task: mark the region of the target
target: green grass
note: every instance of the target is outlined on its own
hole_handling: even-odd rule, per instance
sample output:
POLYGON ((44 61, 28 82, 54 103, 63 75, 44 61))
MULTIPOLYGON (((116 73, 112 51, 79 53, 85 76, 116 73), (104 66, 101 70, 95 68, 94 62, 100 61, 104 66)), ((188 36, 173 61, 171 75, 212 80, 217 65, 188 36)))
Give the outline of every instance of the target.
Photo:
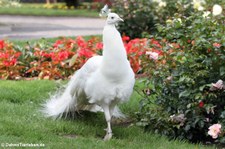
MULTIPOLYGON (((39 111, 42 103, 49 97, 49 93, 53 93, 61 84, 56 81, 0 81, 0 143, 44 143, 46 148, 69 148, 90 149, 88 148, 97 149, 114 149, 112 148, 121 149, 138 149, 136 148, 145 149, 193 149, 208 148, 198 144, 190 144, 183 141, 170 141, 165 137, 149 133, 144 133, 142 129, 132 124, 127 125, 119 124, 113 124, 112 128, 114 135, 112 140, 105 142, 101 139, 105 134, 104 128, 107 126, 102 113, 88 113, 84 114, 77 119, 70 119, 54 120, 45 118, 39 111)), ((121 105, 122 111, 131 117, 134 112, 138 110, 138 94, 134 93, 131 99, 128 103, 121 105)))
MULTIPOLYGON (((48 38, 43 38, 36 40, 38 39, 24 40, 9 40, 15 44, 13 45, 17 45, 23 47, 29 43, 30 45, 34 45, 34 43, 40 43, 47 44, 47 46, 50 42, 50 45, 54 43, 55 41, 60 39, 62 38, 66 38, 66 39, 70 38, 74 39, 77 37, 72 36, 74 37, 64 37, 48 38)), ((84 39, 87 40, 93 37, 97 37, 101 39, 103 37, 100 35, 91 35, 89 36, 83 36, 84 39)))
POLYGON ((9 15, 23 15, 40 16, 63 16, 80 17, 98 17, 98 14, 99 12, 93 10, 79 9, 68 10, 58 9, 47 9, 43 7, 43 4, 22 4, 22 6, 17 8, 6 7, 0 8, 0 14, 9 15))

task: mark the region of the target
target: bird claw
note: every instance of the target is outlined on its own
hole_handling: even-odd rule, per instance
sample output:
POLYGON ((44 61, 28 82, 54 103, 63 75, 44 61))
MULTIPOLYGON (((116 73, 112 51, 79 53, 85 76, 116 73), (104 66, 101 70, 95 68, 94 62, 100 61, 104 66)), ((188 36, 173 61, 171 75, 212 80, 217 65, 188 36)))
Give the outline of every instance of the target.
POLYGON ((113 132, 107 132, 103 140, 106 141, 107 141, 111 139, 113 134, 111 133, 113 132))

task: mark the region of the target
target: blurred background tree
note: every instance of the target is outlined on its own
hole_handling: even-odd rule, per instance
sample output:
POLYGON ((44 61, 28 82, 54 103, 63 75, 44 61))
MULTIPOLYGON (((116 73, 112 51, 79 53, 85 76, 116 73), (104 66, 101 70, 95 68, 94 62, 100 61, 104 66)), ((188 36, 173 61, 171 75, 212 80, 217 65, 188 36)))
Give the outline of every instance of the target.
POLYGON ((65 0, 67 6, 70 7, 74 6, 76 9, 79 5, 79 0, 65 0))
POLYGON ((47 5, 48 4, 52 2, 55 3, 57 3, 57 0, 46 0, 47 5))

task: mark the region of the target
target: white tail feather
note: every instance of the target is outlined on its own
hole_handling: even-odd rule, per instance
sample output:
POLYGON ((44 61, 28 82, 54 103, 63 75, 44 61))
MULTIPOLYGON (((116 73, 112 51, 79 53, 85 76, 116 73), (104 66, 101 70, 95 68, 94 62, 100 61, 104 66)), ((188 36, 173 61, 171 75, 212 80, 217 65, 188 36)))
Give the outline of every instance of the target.
POLYGON ((123 114, 119 108, 119 107, 116 106, 114 109, 113 115, 112 116, 116 118, 121 118, 122 119, 126 118, 126 115, 123 114))
POLYGON ((46 117, 51 117, 56 119, 57 118, 61 118, 64 113, 68 113, 73 110, 75 110, 75 104, 76 100, 74 95, 73 97, 71 93, 71 89, 72 85, 71 82, 73 82, 72 78, 71 80, 66 88, 63 93, 60 92, 50 98, 43 106, 42 112, 44 113, 46 117))

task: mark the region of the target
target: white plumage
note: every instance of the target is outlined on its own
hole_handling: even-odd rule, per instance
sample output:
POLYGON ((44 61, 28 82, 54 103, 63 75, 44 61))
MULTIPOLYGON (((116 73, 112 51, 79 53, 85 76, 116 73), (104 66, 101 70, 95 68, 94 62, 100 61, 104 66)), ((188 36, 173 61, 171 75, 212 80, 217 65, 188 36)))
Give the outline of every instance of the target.
POLYGON ((64 114, 70 112, 77 112, 81 110, 87 110, 95 112, 98 111, 103 111, 107 122, 106 137, 105 135, 104 140, 109 140, 112 136, 112 132, 110 123, 112 115, 116 117, 120 117, 123 116, 116 105, 121 102, 127 101, 130 97, 133 91, 133 87, 135 82, 134 74, 127 59, 127 55, 122 41, 120 33, 116 30, 115 24, 122 20, 117 14, 113 13, 109 13, 107 19, 106 24, 103 31, 103 56, 95 56, 91 58, 84 64, 82 68, 77 71, 73 76, 69 82, 64 92, 53 97, 48 101, 44 105, 43 111, 47 117, 60 118, 64 114))

